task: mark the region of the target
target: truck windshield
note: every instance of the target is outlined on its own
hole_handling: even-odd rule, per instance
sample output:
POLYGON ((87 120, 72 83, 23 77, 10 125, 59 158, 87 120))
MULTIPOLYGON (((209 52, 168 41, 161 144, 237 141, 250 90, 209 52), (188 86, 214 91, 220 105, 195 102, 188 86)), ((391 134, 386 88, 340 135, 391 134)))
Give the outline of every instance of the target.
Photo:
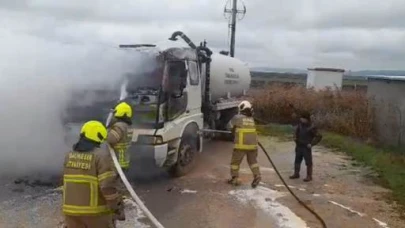
POLYGON ((127 75, 128 80, 127 89, 128 96, 125 100, 132 105, 134 114, 133 117, 133 126, 146 129, 161 129, 164 125, 164 121, 169 121, 175 119, 186 111, 187 103, 187 92, 185 89, 187 82, 187 69, 184 61, 168 61, 165 65, 161 64, 159 67, 147 72, 127 75))
POLYGON ((133 108, 133 119, 132 119, 134 127, 149 129, 154 129, 163 127, 163 117, 157 113, 162 112, 157 109, 159 104, 158 100, 160 96, 161 87, 163 76, 163 66, 160 64, 156 64, 156 67, 140 73, 129 73, 126 75, 127 81, 126 90, 128 95, 125 100, 130 103, 133 108), (158 115, 159 117, 157 120, 158 115))

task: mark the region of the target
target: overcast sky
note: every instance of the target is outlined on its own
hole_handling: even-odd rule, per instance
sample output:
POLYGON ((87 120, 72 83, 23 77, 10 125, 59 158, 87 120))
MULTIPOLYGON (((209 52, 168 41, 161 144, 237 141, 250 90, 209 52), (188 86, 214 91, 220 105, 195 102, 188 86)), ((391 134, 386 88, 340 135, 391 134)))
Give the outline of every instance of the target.
MULTIPOLYGON (((236 57, 248 62, 252 66, 285 67, 303 68, 316 66, 323 67, 342 67, 346 69, 405 69, 405 0, 352 0, 342 1, 320 0, 246 0, 247 13, 244 19, 238 22, 236 42, 236 57)), ((0 40, 3 45, 9 46, 14 44, 5 42, 20 42, 20 37, 33 36, 32 42, 39 39, 51 42, 60 42, 64 44, 95 44, 111 47, 121 43, 158 43, 167 39, 174 30, 183 30, 196 44, 205 38, 210 46, 216 49, 227 49, 228 41, 227 21, 222 14, 226 0, 119 0, 112 1, 97 0, 0 0, 0 34, 7 34, 8 40, 0 40)))

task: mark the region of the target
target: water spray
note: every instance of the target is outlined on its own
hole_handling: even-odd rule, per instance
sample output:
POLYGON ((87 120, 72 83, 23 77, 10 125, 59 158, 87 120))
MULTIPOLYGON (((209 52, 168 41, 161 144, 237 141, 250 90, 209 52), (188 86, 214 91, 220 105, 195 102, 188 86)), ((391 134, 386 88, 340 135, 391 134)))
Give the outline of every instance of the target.
MULTIPOLYGON (((121 101, 125 99, 127 97, 128 93, 126 90, 127 84, 128 84, 128 80, 126 78, 125 80, 122 84, 120 90, 120 96, 119 101, 121 101)), ((113 110, 110 110, 110 111, 107 118, 106 122, 106 126, 108 127, 112 119, 113 115, 113 110)))

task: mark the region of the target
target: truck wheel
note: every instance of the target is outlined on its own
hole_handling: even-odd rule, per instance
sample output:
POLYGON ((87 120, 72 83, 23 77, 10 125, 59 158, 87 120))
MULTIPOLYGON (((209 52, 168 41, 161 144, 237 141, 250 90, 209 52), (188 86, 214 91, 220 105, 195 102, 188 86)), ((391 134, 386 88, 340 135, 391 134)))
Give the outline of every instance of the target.
POLYGON ((182 138, 179 149, 178 154, 178 158, 176 164, 171 167, 170 174, 175 177, 180 177, 185 175, 194 167, 197 154, 197 142, 198 138, 196 139, 192 137, 188 137, 183 139, 182 138))

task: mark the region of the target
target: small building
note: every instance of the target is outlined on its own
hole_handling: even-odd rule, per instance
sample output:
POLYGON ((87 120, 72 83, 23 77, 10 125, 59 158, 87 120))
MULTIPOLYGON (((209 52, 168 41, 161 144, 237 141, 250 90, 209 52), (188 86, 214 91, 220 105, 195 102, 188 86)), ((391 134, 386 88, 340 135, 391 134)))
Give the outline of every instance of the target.
POLYGON ((345 71, 344 69, 328 68, 308 68, 307 78, 306 85, 307 88, 313 88, 316 90, 320 90, 325 89, 329 87, 330 89, 334 89, 336 88, 340 90, 342 87, 343 75, 345 71))
POLYGON ((370 100, 371 107, 374 109, 374 125, 379 141, 392 146, 401 146, 405 145, 405 76, 386 76, 375 75, 371 76, 368 76, 368 82, 367 95, 370 100))

